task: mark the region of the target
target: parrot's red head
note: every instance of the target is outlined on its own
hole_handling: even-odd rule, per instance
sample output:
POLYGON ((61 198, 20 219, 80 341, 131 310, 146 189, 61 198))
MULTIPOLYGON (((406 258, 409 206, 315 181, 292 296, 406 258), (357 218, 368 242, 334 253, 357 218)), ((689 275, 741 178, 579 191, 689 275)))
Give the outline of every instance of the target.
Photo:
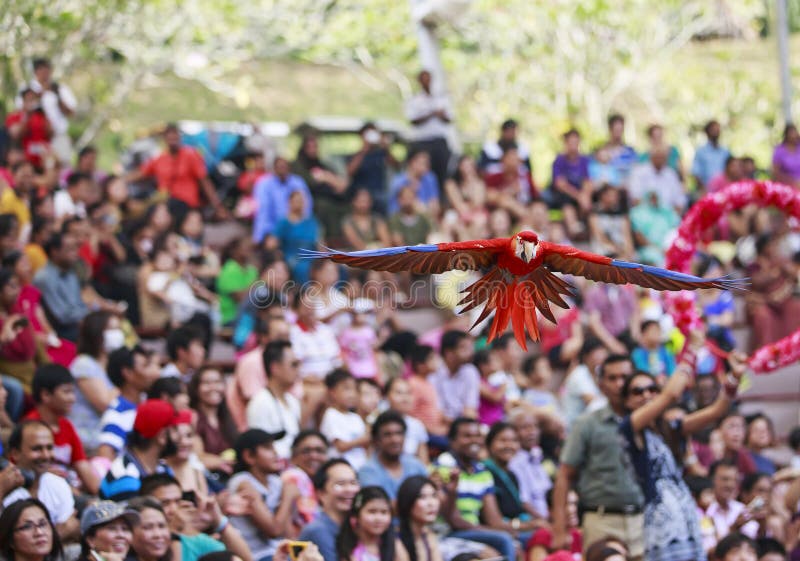
POLYGON ((535 232, 528 230, 520 231, 513 239, 514 249, 514 254, 524 262, 527 263, 531 262, 536 256, 538 252, 538 248, 539 240, 538 236, 535 232))

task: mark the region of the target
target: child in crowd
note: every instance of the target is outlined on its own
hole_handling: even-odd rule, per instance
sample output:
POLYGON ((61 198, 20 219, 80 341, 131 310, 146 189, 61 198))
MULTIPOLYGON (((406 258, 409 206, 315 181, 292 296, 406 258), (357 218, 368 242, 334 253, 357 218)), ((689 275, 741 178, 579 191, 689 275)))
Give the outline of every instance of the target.
POLYGON ((358 404, 356 408, 356 412, 364 421, 367 425, 371 425, 379 413, 379 407, 382 397, 382 392, 381 388, 375 380, 371 378, 362 378, 357 380, 358 400, 358 404))
POLYGON ((489 350, 485 349, 475 353, 474 362, 480 373, 480 398, 478 412, 478 420, 483 424, 489 426, 503 419, 505 407, 507 389, 512 380, 510 376, 501 370, 496 354, 489 350))
POLYGON ((75 381, 68 368, 55 364, 47 364, 37 368, 32 379, 32 392, 36 408, 25 416, 25 420, 41 420, 52 429, 54 440, 52 471, 68 480, 73 487, 79 487, 82 482, 85 491, 95 494, 99 491, 99 478, 92 468, 88 460, 82 443, 73 424, 67 417, 75 402, 75 381))
POLYGON ((177 411, 181 411, 190 409, 190 399, 186 385, 180 378, 170 376, 160 378, 151 385, 148 395, 148 399, 161 399, 170 403, 177 411))
POLYGON ((396 549, 398 545, 392 526, 392 508, 390 499, 386 493, 381 487, 371 486, 360 490, 353 499, 349 515, 345 517, 336 540, 337 552, 341 561, 393 561, 398 557, 396 549))
POLYGON ((688 477, 686 480, 688 487, 694 499, 697 506, 697 514, 700 527, 700 532, 704 550, 708 551, 713 548, 717 541, 716 531, 713 520, 706 512, 715 500, 714 490, 711 480, 705 477, 688 477))
POLYGON ((549 358, 545 355, 531 355, 524 360, 522 366, 523 373, 528 379, 528 387, 523 394, 523 400, 528 403, 538 408, 544 409, 552 413, 558 413, 558 400, 555 395, 550 389, 553 374, 549 358))
POLYGON ((345 458, 356 471, 366 462, 367 457, 366 448, 371 440, 364 421, 354 410, 358 404, 359 399, 356 381, 350 373, 343 369, 336 369, 326 376, 325 381, 331 406, 326 409, 320 425, 320 432, 327 438, 331 445, 331 456, 345 458))
POLYGON ((413 406, 413 397, 409 381, 398 377, 390 380, 385 387, 385 393, 389 408, 403 415, 406 427, 403 453, 415 456, 424 464, 429 464, 429 457, 427 445, 428 439, 428 433, 423 423, 411 414, 413 406))
POLYGON ((439 403, 439 398, 435 387, 431 382, 429 378, 437 369, 439 365, 439 358, 432 347, 427 345, 417 345, 410 351, 410 359, 412 374, 408 379, 412 395, 412 406, 410 414, 423 422, 430 434, 438 438, 447 447, 446 433, 447 429, 439 403))
POLYGON ((371 300, 360 298, 354 304, 352 312, 352 323, 341 331, 338 337, 339 344, 341 348, 345 364, 352 375, 357 378, 368 378, 377 379, 380 375, 375 347, 377 343, 377 334, 369 319, 374 306, 371 300))
POLYGON ((242 515, 232 516, 231 521, 241 534, 256 561, 261 560, 274 555, 281 537, 286 536, 290 526, 290 517, 294 501, 299 495, 298 487, 291 485, 283 486, 279 474, 282 467, 282 462, 273 448, 274 436, 259 429, 250 429, 241 434, 235 443, 236 459, 235 473, 228 482, 228 492, 243 498, 246 504, 242 515))
POLYGON ((662 341, 662 331, 659 322, 652 320, 642 322, 641 331, 641 344, 633 351, 631 356, 636 369, 651 374, 662 384, 667 377, 671 376, 676 366, 675 356, 667 350, 662 341))

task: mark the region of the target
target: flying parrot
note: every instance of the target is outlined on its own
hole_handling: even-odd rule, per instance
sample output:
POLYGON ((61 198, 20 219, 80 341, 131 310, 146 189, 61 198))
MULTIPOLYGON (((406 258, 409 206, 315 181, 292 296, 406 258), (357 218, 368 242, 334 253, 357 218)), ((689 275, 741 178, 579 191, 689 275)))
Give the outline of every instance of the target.
POLYGON ((465 295, 459 303, 462 313, 486 303, 473 327, 495 312, 488 336, 488 343, 503 333, 511 322, 515 337, 521 347, 527 350, 525 330, 533 341, 540 339, 536 310, 552 322, 557 323, 549 306, 551 302, 565 309, 569 307, 561 295, 571 295, 571 286, 555 273, 578 275, 594 281, 619 284, 633 284, 658 290, 739 289, 744 287, 746 279, 715 278, 706 279, 657 267, 624 261, 541 240, 534 231, 524 230, 511 237, 413 246, 403 246, 348 252, 332 250, 322 251, 304 250, 304 256, 311 258, 325 258, 357 268, 393 272, 407 271, 417 274, 437 274, 452 270, 486 270, 485 275, 464 290, 465 295))

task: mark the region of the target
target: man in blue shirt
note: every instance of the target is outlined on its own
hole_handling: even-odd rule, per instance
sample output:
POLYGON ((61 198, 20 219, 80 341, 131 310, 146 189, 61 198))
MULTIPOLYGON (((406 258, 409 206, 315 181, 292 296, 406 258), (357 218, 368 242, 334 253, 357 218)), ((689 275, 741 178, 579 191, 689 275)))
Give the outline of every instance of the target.
POLYGON ((705 188, 710 180, 725 169, 725 163, 730 155, 730 151, 719 144, 719 138, 721 130, 719 122, 715 120, 710 120, 706 125, 704 129, 708 142, 697 149, 692 167, 692 174, 695 178, 699 189, 705 188))
POLYGON ((425 467, 416 457, 403 453, 405 438, 407 427, 402 415, 396 411, 388 410, 378 416, 372 426, 371 431, 375 454, 358 472, 359 481, 362 487, 371 486, 377 486, 382 487, 393 501, 397 499, 397 492, 401 483, 409 477, 416 475, 427 475, 425 467))
POLYGON ((336 539, 341 525, 351 508, 353 499, 360 489, 356 473, 347 461, 339 457, 328 461, 322 465, 313 478, 314 485, 321 508, 315 519, 301 530, 298 539, 302 541, 310 541, 316 544, 325 561, 340 561, 336 549, 336 539))
POLYGON ((257 181, 254 187, 254 196, 257 206, 253 229, 253 240, 260 245, 266 236, 273 233, 275 227, 279 220, 287 216, 289 196, 295 191, 299 190, 303 192, 306 198, 307 206, 304 218, 310 216, 313 208, 313 200, 309 189, 306 183, 300 176, 291 174, 289 162, 284 157, 277 157, 274 163, 274 174, 264 176, 257 181))
POLYGON ((388 207, 389 213, 393 214, 399 210, 398 195, 403 188, 409 186, 415 190, 418 199, 426 208, 432 216, 436 216, 439 208, 440 194, 440 187, 436 176, 431 170, 430 158, 427 152, 422 151, 414 154, 409 157, 405 173, 399 174, 392 183, 388 207))

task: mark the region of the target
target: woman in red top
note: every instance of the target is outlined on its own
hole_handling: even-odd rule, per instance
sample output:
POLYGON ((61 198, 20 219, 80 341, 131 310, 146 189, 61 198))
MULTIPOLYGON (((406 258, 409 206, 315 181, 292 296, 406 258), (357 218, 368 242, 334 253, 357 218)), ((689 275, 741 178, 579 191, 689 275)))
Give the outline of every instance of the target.
POLYGON ((17 379, 21 382, 26 393, 30 393, 33 376, 38 362, 46 362, 43 356, 37 357, 37 346, 34 332, 27 317, 23 314, 12 312, 20 296, 20 283, 18 278, 12 270, 6 269, 0 269, 0 371, 17 379))
POLYGON ((11 137, 22 145, 26 159, 30 162, 39 170, 43 169, 44 158, 50 151, 50 139, 52 135, 52 129, 50 123, 41 107, 39 95, 32 89, 26 89, 21 93, 22 101, 22 108, 18 111, 10 113, 6 119, 5 124, 11 137))
POLYGON ((42 296, 40 291, 32 284, 32 280, 34 272, 28 255, 16 250, 2 259, 2 267, 14 271, 19 281, 20 287, 19 296, 12 309, 12 313, 24 315, 28 320, 40 344, 45 347, 48 356, 52 362, 67 367, 76 356, 76 348, 73 342, 59 338, 47 319, 41 303, 42 296))

